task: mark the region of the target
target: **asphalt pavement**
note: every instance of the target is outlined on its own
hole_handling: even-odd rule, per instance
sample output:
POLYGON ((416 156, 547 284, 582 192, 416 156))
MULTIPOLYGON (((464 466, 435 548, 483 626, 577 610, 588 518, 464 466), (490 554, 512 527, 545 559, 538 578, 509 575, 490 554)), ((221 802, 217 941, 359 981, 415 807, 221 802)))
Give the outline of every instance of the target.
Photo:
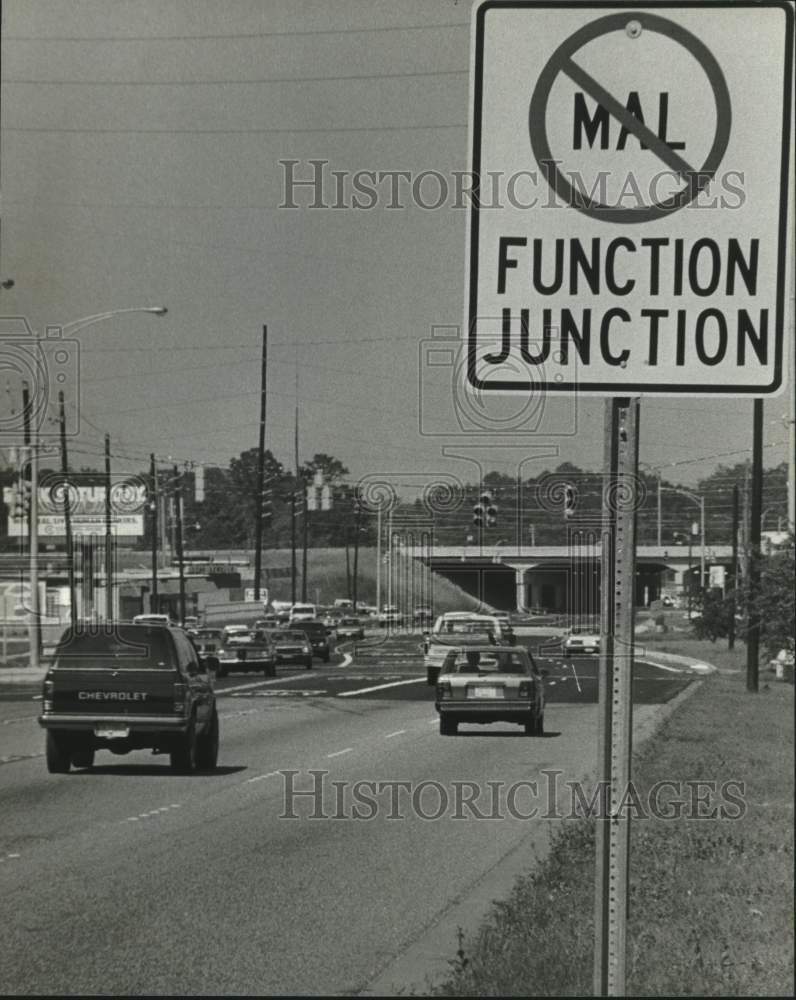
MULTIPOLYGON (((566 783, 587 777, 594 765, 597 714, 593 703, 596 660, 566 664, 550 657, 545 738, 530 738, 511 725, 463 726, 457 739, 439 736, 432 691, 419 673, 416 649, 405 659, 385 648, 382 656, 315 666, 311 671, 282 666, 276 679, 235 674, 218 682, 221 741, 220 767, 214 774, 173 775, 165 758, 144 751, 120 757, 99 751, 93 770, 60 776, 47 774, 33 694, 0 702, 0 905, 3 932, 0 948, 0 992, 13 993, 353 994, 366 991, 424 939, 438 942, 434 959, 440 972, 456 949, 455 927, 445 924, 454 906, 485 907, 495 873, 510 859, 529 869, 544 852, 558 813, 565 813, 572 794, 566 783)), ((648 667, 634 689, 636 725, 651 726, 665 702, 690 679, 687 675, 648 667)))

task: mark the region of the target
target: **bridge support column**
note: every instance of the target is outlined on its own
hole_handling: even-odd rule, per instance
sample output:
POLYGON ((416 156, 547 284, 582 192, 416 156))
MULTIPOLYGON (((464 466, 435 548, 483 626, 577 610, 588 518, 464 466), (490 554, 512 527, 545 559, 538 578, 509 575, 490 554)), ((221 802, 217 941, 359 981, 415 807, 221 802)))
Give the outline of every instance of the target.
POLYGON ((527 610, 529 605, 528 598, 526 578, 526 570, 522 568, 515 568, 515 575, 516 603, 516 611, 521 612, 527 610))

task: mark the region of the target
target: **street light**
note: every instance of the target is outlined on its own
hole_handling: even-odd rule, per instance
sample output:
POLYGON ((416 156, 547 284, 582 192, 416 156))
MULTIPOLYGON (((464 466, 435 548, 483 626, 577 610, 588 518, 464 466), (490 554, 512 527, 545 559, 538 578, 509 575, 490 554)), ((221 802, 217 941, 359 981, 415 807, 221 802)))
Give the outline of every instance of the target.
POLYGON ((639 466, 647 469, 652 473, 656 475, 657 481, 657 546, 660 548, 662 544, 662 518, 661 491, 662 487, 661 482, 662 469, 658 467, 653 467, 647 463, 639 462, 639 466))
POLYGON ((706 547, 705 536, 705 499, 704 497, 683 489, 667 486, 662 489, 682 495, 688 498, 698 505, 700 509, 700 535, 701 539, 700 554, 700 590, 704 590, 705 558, 706 547))
MULTIPOLYGON (((33 669, 38 669, 40 662, 39 651, 40 635, 39 574, 38 537, 38 464, 40 443, 39 426, 38 420, 32 431, 30 465, 30 511, 29 515, 30 543, 29 549, 30 603, 29 635, 30 641, 30 664, 33 669)), ((72 321, 61 328, 62 332, 67 330, 72 334, 88 326, 123 314, 134 313, 146 313, 162 317, 168 312, 167 308, 162 306, 146 306, 111 310, 91 315, 72 321)), ((40 338, 37 328, 33 334, 38 347, 40 338)), ((112 609, 106 607, 106 617, 110 619, 112 609)))
POLYGON ((676 531, 672 533, 675 543, 680 538, 687 538, 688 546, 688 570, 687 575, 688 579, 687 598, 687 610, 690 621, 692 606, 692 576, 691 572, 692 554, 692 534, 676 531))

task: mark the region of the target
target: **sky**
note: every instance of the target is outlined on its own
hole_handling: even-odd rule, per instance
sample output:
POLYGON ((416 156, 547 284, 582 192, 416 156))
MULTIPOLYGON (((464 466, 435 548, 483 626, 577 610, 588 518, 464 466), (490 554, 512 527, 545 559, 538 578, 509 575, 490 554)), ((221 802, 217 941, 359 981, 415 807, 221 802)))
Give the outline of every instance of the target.
MULTIPOLYGON (((558 398, 531 405, 523 396, 487 400, 463 396, 458 336, 463 321, 467 264, 466 211, 450 196, 438 210, 412 203, 405 189, 396 200, 382 183, 374 208, 353 210, 349 186, 336 210, 333 171, 438 171, 446 180, 469 167, 470 9, 462 1, 434 0, 259 0, 4 0, 2 47, 0 270, 15 286, 1 292, 2 317, 25 317, 35 331, 61 325, 70 356, 65 365, 72 462, 100 467, 103 433, 110 433, 116 464, 138 471, 154 451, 160 460, 222 465, 258 441, 261 329, 268 328, 266 444, 287 467, 293 464, 294 412, 299 403, 301 461, 321 451, 341 459, 355 479, 390 479, 405 493, 437 475, 475 481, 478 469, 534 474, 565 461, 599 470, 603 454, 603 401, 593 398, 558 398), (324 161, 324 208, 308 208, 314 191, 296 188, 295 209, 284 207, 286 170, 303 180, 312 176, 311 160, 324 161), (164 318, 129 311, 70 334, 80 319, 102 313, 155 305, 168 307, 164 318)), ((641 410, 640 461, 682 485, 751 456, 752 401, 644 398, 641 410)), ((765 465, 787 460, 787 394, 765 403, 765 465)), ((19 373, 0 362, 0 413, 19 412, 19 373)), ((433 177, 421 198, 433 202, 433 177)))

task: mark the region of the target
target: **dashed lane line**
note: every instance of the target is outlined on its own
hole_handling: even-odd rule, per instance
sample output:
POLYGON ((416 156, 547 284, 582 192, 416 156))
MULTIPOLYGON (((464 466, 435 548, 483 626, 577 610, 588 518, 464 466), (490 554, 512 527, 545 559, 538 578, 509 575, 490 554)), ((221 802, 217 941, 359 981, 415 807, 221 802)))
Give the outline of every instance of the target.
POLYGON ((390 739, 397 736, 405 734, 406 730, 403 729, 386 735, 384 738, 386 739, 390 739))
POLYGON ((353 751, 352 747, 341 750, 327 754, 327 758, 333 758, 349 753, 353 751))
POLYGON ((426 677, 422 676, 372 686, 351 691, 339 692, 336 696, 342 698, 355 696, 385 689, 404 685, 415 684, 426 681, 426 677))
POLYGON ((260 681, 250 683, 216 690, 216 695, 221 696, 235 692, 249 690, 269 685, 272 685, 307 676, 302 673, 260 681))

